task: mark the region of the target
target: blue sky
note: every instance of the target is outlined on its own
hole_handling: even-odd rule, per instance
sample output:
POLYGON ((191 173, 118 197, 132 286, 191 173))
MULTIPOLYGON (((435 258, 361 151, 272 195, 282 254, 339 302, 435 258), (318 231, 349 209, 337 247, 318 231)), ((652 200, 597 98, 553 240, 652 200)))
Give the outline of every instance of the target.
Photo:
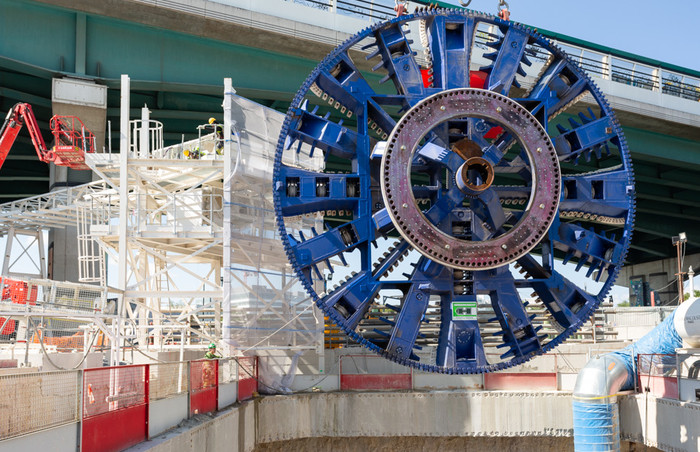
MULTIPOLYGON (((697 28, 700 26, 700 17, 694 14, 699 11, 696 1, 667 0, 662 2, 647 0, 590 0, 582 1, 560 0, 507 0, 511 13, 511 19, 534 27, 545 29, 606 46, 695 70, 700 72, 700 48, 697 28)), ((473 0, 468 8, 495 15, 499 0, 473 0)), ((458 6, 459 0, 445 0, 458 6)))

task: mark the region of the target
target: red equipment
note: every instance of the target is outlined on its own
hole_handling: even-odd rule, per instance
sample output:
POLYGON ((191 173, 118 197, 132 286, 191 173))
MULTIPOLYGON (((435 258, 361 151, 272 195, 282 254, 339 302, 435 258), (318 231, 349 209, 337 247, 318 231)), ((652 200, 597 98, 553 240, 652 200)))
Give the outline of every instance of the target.
MULTIPOLYGON (((483 89, 485 85, 488 74, 482 71, 470 71, 470 87, 475 88, 483 89)), ((422 79, 424 87, 429 88, 432 82, 431 78, 432 74, 431 70, 423 68, 421 70, 422 79)), ((490 129, 483 137, 487 139, 493 139, 499 136, 503 132, 503 128, 498 126, 490 129)))
POLYGON ((1 168, 22 126, 26 124, 39 159, 43 162, 52 162, 60 166, 66 166, 74 169, 83 170, 90 169, 85 163, 85 152, 94 153, 94 136, 83 124, 79 118, 72 116, 53 116, 50 121, 50 125, 55 141, 55 146, 48 150, 41 134, 31 106, 26 103, 18 103, 10 110, 0 131, 0 166, 1 168))
MULTIPOLYGON (((27 283, 23 281, 14 280, 6 278, 0 278, 0 291, 2 300, 9 300, 13 303, 18 304, 26 304, 35 305, 37 300, 38 291, 36 286, 29 287, 27 283)), ((4 317, 0 317, 0 335, 9 335, 15 332, 16 324, 15 320, 8 320, 4 317)))

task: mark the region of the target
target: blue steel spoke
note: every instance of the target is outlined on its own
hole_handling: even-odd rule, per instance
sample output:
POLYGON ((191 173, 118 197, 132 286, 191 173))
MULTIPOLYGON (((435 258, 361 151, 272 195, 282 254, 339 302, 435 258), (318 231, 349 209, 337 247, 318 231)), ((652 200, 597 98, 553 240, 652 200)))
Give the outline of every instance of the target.
POLYGON ((304 103, 301 108, 297 108, 295 113, 297 116, 295 123, 295 130, 290 130, 287 142, 285 145, 286 149, 292 148, 295 144, 299 144, 298 149, 302 149, 299 142, 302 142, 312 146, 312 155, 315 148, 321 149, 328 154, 334 155, 343 158, 352 158, 356 156, 358 138, 358 134, 348 128, 329 120, 328 117, 321 117, 316 115, 312 112, 307 111, 307 103, 304 103))
POLYGON ((513 85, 517 85, 515 77, 517 73, 522 76, 526 75, 520 64, 530 64, 525 55, 525 50, 530 36, 524 31, 513 28, 510 28, 500 42, 497 51, 491 54, 484 55, 484 57, 493 60, 492 64, 480 70, 489 73, 486 83, 485 88, 502 94, 507 95, 513 85))
POLYGON ((528 314, 515 286, 515 281, 508 267, 500 267, 489 271, 474 272, 474 283, 475 291, 480 294, 488 294, 497 319, 502 329, 503 341, 502 347, 508 348, 505 353, 501 355, 501 359, 515 356, 519 357, 540 351, 541 347, 537 333, 541 327, 536 327, 531 324, 535 316, 528 314))
MULTIPOLYGON (((366 117, 369 121, 371 130, 375 131, 382 137, 388 134, 393 128, 395 121, 390 115, 386 113, 377 101, 373 97, 380 97, 369 84, 347 53, 342 53, 334 66, 325 70, 320 71, 315 81, 314 89, 320 98, 339 111, 343 115, 349 118, 356 117, 364 118, 366 105, 366 117)), ((402 105, 406 102, 402 95, 397 101, 402 105)))
POLYGON ((422 257, 416 264, 411 276, 411 283, 403 288, 403 295, 401 308, 395 320, 386 350, 400 358, 409 358, 411 355, 432 293, 451 291, 453 286, 450 278, 451 272, 441 265, 422 257))
POLYGON ((587 229, 577 224, 571 223, 561 223, 556 219, 549 232, 549 238, 553 243, 555 248, 566 253, 562 262, 566 263, 574 257, 578 258, 577 271, 581 269, 585 264, 590 264, 585 276, 590 277, 595 270, 599 271, 596 279, 600 279, 605 269, 622 259, 624 248, 612 235, 608 236, 603 232, 596 232, 593 228, 587 229))
POLYGON ((594 153, 599 160, 602 156, 603 152, 610 154, 608 142, 618 137, 614 132, 612 119, 608 117, 596 118, 594 113, 590 111, 590 117, 580 113, 578 122, 575 118, 569 118, 571 130, 561 125, 557 125, 557 129, 561 133, 553 139, 553 142, 560 160, 578 159, 581 154, 589 161, 594 153))
POLYGON ((596 216, 602 216, 616 218, 624 218, 628 213, 630 206, 630 200, 634 193, 634 187, 628 184, 629 172, 623 169, 611 170, 575 176, 566 176, 562 178, 564 190, 564 196, 560 203, 560 211, 566 211, 579 212, 596 216))
POLYGON ((485 355, 483 344, 476 313, 476 296, 470 295, 455 295, 450 292, 442 296, 441 322, 437 348, 436 365, 445 369, 450 373, 460 373, 473 372, 477 369, 488 365, 485 355), (465 310, 475 309, 473 314, 459 315, 465 310))
POLYGON ((400 359, 410 357, 418 335, 423 317, 427 308, 430 297, 430 282, 412 282, 403 297, 401 310, 397 315, 386 350, 400 359))
POLYGON ((356 208, 360 201, 360 177, 356 174, 333 174, 311 171, 289 166, 282 164, 279 173, 279 180, 276 188, 280 193, 280 207, 282 216, 292 216, 328 210, 350 210, 356 208), (348 196, 349 192, 353 196, 348 196))
POLYGON ((545 111, 545 118, 549 119, 557 114, 569 104, 590 89, 588 82, 583 73, 572 69, 569 63, 563 55, 555 55, 556 59, 548 67, 537 82, 530 93, 530 99, 539 101, 543 104, 545 111))
POLYGON ((356 115, 362 113, 365 104, 375 93, 363 76, 359 70, 352 61, 347 53, 342 53, 339 57, 339 61, 332 67, 319 73, 316 83, 326 96, 322 95, 322 99, 332 105, 341 108, 341 113, 349 117, 348 110, 356 115))
POLYGON ((424 213, 425 216, 432 224, 437 225, 456 207, 462 204, 465 196, 456 186, 453 186, 430 207, 427 212, 424 213))
POLYGON ((334 321, 338 324, 354 330, 363 318, 372 303, 382 284, 378 281, 374 280, 369 270, 361 270, 327 296, 318 301, 319 306, 326 312, 330 314, 334 321))
POLYGON ((506 222, 506 216, 502 207, 498 193, 495 189, 489 188, 480 194, 476 199, 472 200, 472 209, 474 213, 484 224, 488 226, 488 230, 491 232, 490 236, 492 236, 501 229, 506 222))
POLYGON ((433 142, 428 142, 417 151, 414 158, 414 164, 423 164, 426 162, 432 162, 446 167, 453 172, 456 172, 464 161, 460 156, 445 147, 433 142))
POLYGON ((296 260, 298 265, 303 268, 315 265, 341 253, 349 251, 369 241, 373 240, 373 223, 369 217, 362 217, 361 218, 324 232, 324 233, 308 238, 302 236, 299 240, 290 235, 288 236, 290 249, 295 254, 296 260))
POLYGON ((516 262, 533 278, 528 280, 521 286, 532 287, 554 319, 564 328, 575 328, 587 318, 590 313, 585 307, 594 308, 596 299, 578 287, 555 270, 547 270, 530 255, 526 255, 516 262), (584 314, 579 318, 578 313, 584 314))
POLYGON ((444 89, 450 89, 470 86, 470 76, 469 65, 471 57, 472 40, 474 36, 475 18, 437 16, 428 21, 427 31, 432 62, 432 74, 434 86, 444 89))
POLYGON ((393 23, 375 32, 376 46, 375 52, 369 55, 368 59, 378 55, 383 59, 372 70, 377 70, 383 66, 388 72, 382 82, 392 79, 398 93, 406 96, 407 101, 411 106, 426 96, 427 90, 424 86, 420 69, 401 24, 393 23))

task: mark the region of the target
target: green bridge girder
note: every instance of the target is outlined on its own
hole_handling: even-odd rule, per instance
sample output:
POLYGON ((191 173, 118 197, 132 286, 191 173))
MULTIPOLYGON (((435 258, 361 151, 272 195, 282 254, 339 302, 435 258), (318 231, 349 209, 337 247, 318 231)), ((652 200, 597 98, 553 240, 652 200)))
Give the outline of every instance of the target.
MULTIPOLYGON (((83 77, 109 87, 107 117, 116 132, 119 122, 119 76, 124 73, 131 76, 132 117, 140 117, 140 107, 147 103, 153 118, 163 122, 166 142, 172 143, 196 137, 196 126, 211 116, 220 117, 224 77, 231 77, 238 93, 280 111, 286 111, 293 94, 319 61, 302 52, 276 51, 251 39, 250 45, 240 44, 245 37, 238 36, 231 42, 211 38, 212 32, 201 27, 222 27, 222 35, 231 38, 236 32, 212 21, 198 22, 194 18, 189 33, 160 28, 156 9, 138 10, 142 14, 127 21, 115 15, 78 11, 52 5, 55 1, 0 0, 0 114, 5 114, 16 102, 30 102, 33 106, 43 132, 48 141, 48 121, 51 116, 51 79, 62 76, 83 77)), ((646 118, 647 124, 640 124, 639 117, 629 121, 621 114, 621 120, 632 152, 637 182, 637 218, 632 248, 628 260, 637 263, 676 256, 669 237, 685 230, 689 238, 687 253, 700 253, 700 129, 674 127, 668 132, 655 127, 653 118, 646 118)), ((38 161, 27 132, 22 132, 0 173, 0 203, 49 191, 49 167, 38 161)), ((284 36, 279 36, 282 47, 289 48, 284 36)), ((116 8, 120 2, 104 2, 116 8)))

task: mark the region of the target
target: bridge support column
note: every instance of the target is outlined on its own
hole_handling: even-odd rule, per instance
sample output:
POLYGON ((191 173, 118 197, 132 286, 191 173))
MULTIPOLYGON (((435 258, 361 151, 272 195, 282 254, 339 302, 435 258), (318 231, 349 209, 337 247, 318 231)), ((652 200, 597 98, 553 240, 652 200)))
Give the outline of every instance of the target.
MULTIPOLYGON (((67 78, 54 78, 52 82, 52 109, 54 115, 77 116, 95 136, 95 146, 96 152, 102 152, 105 141, 107 104, 107 87, 87 81, 67 78)), ((52 229, 49 234, 49 241, 50 279, 79 282, 77 229, 75 225, 64 229, 52 229)), ((87 183, 93 180, 92 171, 76 170, 65 167, 60 167, 52 164, 50 170, 50 190, 87 183)))

